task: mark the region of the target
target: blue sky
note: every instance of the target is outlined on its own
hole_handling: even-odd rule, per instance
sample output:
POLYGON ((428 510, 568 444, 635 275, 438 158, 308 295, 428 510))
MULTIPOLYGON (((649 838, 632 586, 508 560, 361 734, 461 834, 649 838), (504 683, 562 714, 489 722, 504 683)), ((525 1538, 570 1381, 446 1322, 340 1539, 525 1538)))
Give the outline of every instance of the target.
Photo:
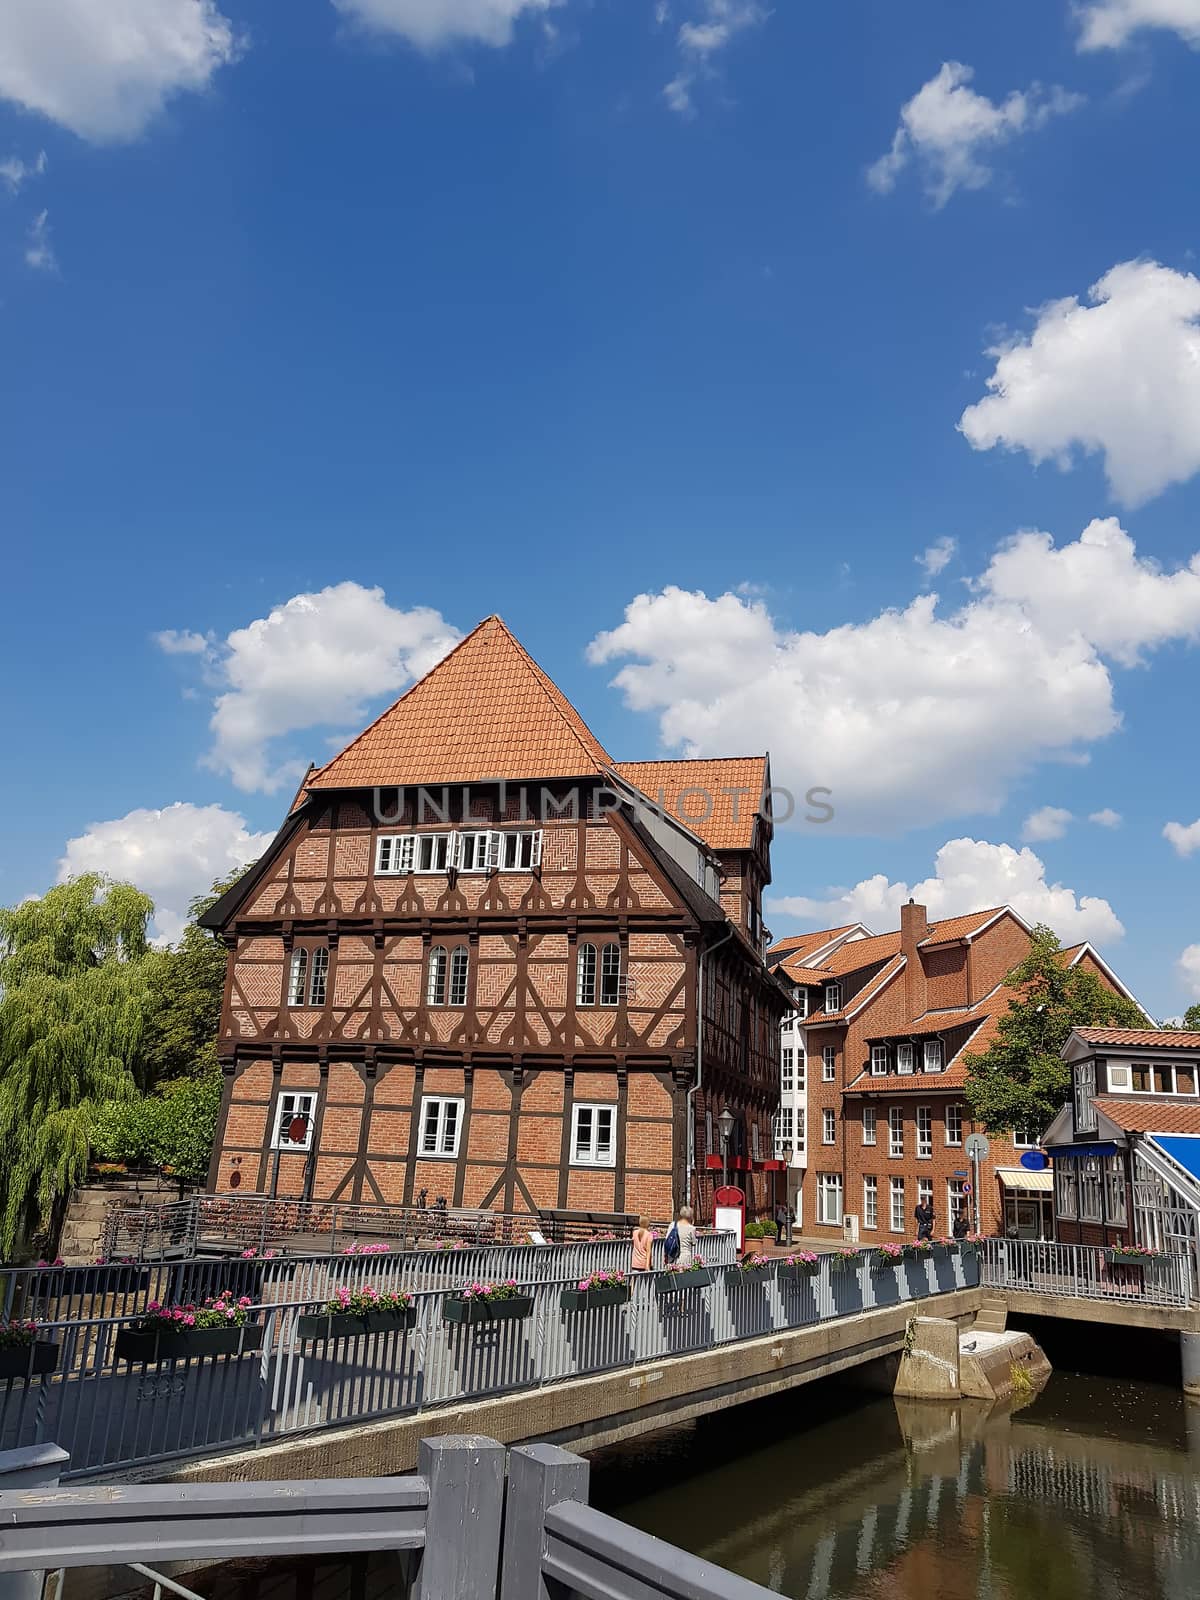
POLYGON ((1200 994, 1200 816, 1194 731, 1200 622, 1200 301, 1195 150, 1200 144, 1200 0, 1011 0, 1006 4, 717 0, 293 0, 11 0, 0 16, 0 310, 7 741, 13 775, 0 851, 0 900, 40 891, 61 871, 93 865, 143 881, 172 933, 187 898, 279 822, 295 763, 322 759, 455 636, 498 610, 618 757, 770 748, 778 783, 832 788, 835 824, 781 829, 769 919, 776 931, 857 914, 882 928, 914 887, 943 914, 1006 899, 1098 945, 1154 1013, 1175 1014, 1200 994))

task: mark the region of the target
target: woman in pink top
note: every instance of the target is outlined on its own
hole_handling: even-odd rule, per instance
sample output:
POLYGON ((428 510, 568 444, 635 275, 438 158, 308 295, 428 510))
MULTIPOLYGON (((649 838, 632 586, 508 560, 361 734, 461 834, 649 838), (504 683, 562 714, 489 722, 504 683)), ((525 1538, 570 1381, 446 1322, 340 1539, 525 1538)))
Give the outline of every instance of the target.
POLYGON ((653 1240, 653 1233, 646 1227, 644 1218, 640 1217, 632 1235, 632 1271, 651 1271, 651 1263, 653 1240))

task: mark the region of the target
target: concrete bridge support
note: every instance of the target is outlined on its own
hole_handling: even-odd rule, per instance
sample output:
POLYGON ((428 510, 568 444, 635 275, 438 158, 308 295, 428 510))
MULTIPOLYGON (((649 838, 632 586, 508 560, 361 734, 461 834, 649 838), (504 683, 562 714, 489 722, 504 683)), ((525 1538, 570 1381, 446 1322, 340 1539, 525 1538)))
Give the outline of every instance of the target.
POLYGON ((1185 1394, 1200 1401, 1200 1332, 1180 1332, 1180 1347, 1182 1378, 1182 1387, 1185 1394))

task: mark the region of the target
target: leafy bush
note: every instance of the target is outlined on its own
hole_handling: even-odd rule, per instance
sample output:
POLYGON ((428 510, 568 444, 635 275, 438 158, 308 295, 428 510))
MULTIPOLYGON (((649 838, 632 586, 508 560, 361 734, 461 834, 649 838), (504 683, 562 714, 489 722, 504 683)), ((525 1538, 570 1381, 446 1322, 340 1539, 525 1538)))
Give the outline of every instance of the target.
POLYGON ((211 1070, 199 1077, 179 1079, 163 1084, 157 1093, 129 1101, 107 1103, 99 1109, 92 1132, 92 1152, 108 1159, 134 1165, 168 1168, 175 1176, 188 1181, 202 1181, 206 1175, 215 1137, 222 1087, 220 1070, 211 1070))

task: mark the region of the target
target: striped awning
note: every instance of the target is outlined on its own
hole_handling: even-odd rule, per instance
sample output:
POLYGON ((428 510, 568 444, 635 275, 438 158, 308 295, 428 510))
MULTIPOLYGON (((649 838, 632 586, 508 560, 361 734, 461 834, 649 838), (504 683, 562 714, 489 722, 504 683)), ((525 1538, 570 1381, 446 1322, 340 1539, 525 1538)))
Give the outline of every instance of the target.
POLYGON ((1006 1190, 1040 1193, 1053 1193, 1053 1172, 1049 1169, 1035 1171, 1023 1168, 1011 1168, 997 1167, 995 1173, 1006 1190))

